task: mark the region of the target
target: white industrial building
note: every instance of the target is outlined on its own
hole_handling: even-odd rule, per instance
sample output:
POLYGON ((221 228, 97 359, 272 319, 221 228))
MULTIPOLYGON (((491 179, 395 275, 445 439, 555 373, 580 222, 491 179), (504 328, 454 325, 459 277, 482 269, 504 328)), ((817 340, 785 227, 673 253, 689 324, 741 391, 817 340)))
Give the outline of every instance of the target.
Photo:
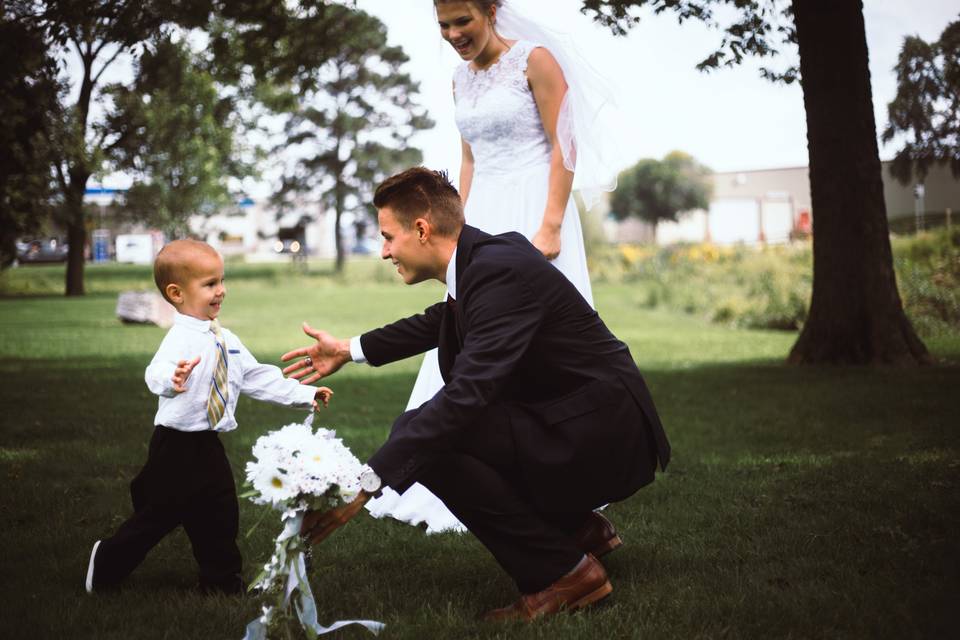
MULTIPOLYGON (((714 173, 711 177, 713 188, 709 209, 692 211, 681 214, 676 222, 661 222, 655 228, 639 219, 607 225, 609 239, 616 242, 655 242, 659 244, 710 242, 718 244, 749 244, 782 243, 797 235, 811 232, 812 212, 808 168, 804 167, 714 173)), ((960 215, 960 181, 953 177, 948 166, 934 166, 926 178, 922 200, 916 199, 914 185, 902 185, 889 174, 889 163, 883 163, 884 195, 891 228, 910 228, 916 226, 917 204, 921 206, 921 226, 924 219, 939 223, 949 212, 960 215)))
MULTIPOLYGON (((309 257, 331 258, 335 256, 334 213, 318 210, 319 205, 311 203, 296 203, 283 215, 278 217, 276 210, 269 202, 244 198, 232 207, 212 216, 194 216, 188 221, 191 232, 209 243, 225 256, 242 255, 247 261, 265 261, 288 260, 290 246, 279 241, 283 238, 295 239, 309 257)), ((100 256, 124 262, 150 263, 164 241, 163 235, 145 224, 118 222, 110 211, 116 198, 122 195, 122 190, 93 186, 87 189, 85 202, 91 206, 92 244, 91 257, 100 256), (96 245, 104 242, 109 244, 109 251, 96 251, 96 245)), ((356 215, 345 212, 341 223, 345 249, 350 253, 359 242, 356 215)), ((372 230, 372 222, 366 225, 368 235, 372 230)))

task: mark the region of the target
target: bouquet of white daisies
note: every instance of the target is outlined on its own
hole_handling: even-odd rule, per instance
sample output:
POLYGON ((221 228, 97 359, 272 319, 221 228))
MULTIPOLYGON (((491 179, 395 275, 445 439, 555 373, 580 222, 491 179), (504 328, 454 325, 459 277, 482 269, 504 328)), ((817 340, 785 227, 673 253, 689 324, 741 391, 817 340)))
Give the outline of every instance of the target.
POLYGON ((339 621, 326 628, 318 623, 316 605, 306 573, 305 553, 307 546, 299 535, 304 515, 309 510, 327 510, 354 499, 360 491, 358 480, 362 465, 331 429, 318 428, 314 433, 311 414, 304 423, 290 424, 260 437, 255 443, 252 451, 255 459, 246 464, 246 480, 253 489, 244 495, 257 504, 269 505, 281 513, 283 530, 277 538, 273 555, 250 587, 276 596, 275 604, 264 606, 262 615, 247 625, 245 640, 265 640, 274 625, 290 613, 291 606, 307 636, 311 639, 349 624, 360 624, 376 633, 383 627, 381 623, 363 620, 339 621), (294 592, 298 592, 300 597, 293 599, 294 592))

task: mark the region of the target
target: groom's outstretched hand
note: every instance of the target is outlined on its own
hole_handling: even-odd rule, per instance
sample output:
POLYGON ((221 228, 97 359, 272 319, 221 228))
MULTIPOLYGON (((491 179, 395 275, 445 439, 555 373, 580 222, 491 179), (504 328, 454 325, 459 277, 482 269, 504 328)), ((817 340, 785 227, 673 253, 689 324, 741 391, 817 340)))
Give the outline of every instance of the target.
POLYGON ((285 353, 280 359, 284 362, 295 360, 292 364, 283 369, 283 373, 289 377, 298 380, 303 384, 310 384, 334 373, 346 363, 351 361, 350 346, 350 340, 340 340, 325 331, 314 329, 304 321, 303 326, 304 333, 316 340, 315 344, 285 353))
POLYGON ((345 524, 355 516, 372 495, 362 490, 353 501, 325 512, 309 511, 304 517, 301 529, 301 535, 307 539, 311 544, 317 544, 321 542, 337 529, 345 524))

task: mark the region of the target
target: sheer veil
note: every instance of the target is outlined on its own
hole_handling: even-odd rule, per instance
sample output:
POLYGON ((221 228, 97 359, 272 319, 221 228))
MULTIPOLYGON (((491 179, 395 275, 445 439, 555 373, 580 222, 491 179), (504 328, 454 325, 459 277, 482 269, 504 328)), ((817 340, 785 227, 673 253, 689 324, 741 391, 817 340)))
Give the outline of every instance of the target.
POLYGON ((521 39, 543 46, 554 56, 564 73, 568 89, 561 106, 557 129, 557 133, 566 168, 574 173, 573 189, 579 191, 587 208, 594 206, 603 192, 615 190, 618 173, 628 165, 620 143, 623 138, 622 129, 626 121, 616 103, 612 83, 591 65, 580 52, 573 36, 545 25, 525 14, 518 8, 519 0, 504 0, 497 11, 495 27, 500 35, 510 39, 521 39))

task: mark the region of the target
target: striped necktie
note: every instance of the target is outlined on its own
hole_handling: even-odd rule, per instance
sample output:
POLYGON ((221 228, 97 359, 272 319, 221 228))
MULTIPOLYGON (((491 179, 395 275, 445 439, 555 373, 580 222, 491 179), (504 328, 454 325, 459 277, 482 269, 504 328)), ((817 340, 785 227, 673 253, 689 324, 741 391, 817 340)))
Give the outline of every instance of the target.
POLYGON ((217 358, 207 404, 207 416, 211 429, 215 428, 223 416, 228 396, 228 389, 227 384, 228 376, 225 343, 219 322, 215 318, 210 325, 211 331, 215 334, 217 349, 217 358))

